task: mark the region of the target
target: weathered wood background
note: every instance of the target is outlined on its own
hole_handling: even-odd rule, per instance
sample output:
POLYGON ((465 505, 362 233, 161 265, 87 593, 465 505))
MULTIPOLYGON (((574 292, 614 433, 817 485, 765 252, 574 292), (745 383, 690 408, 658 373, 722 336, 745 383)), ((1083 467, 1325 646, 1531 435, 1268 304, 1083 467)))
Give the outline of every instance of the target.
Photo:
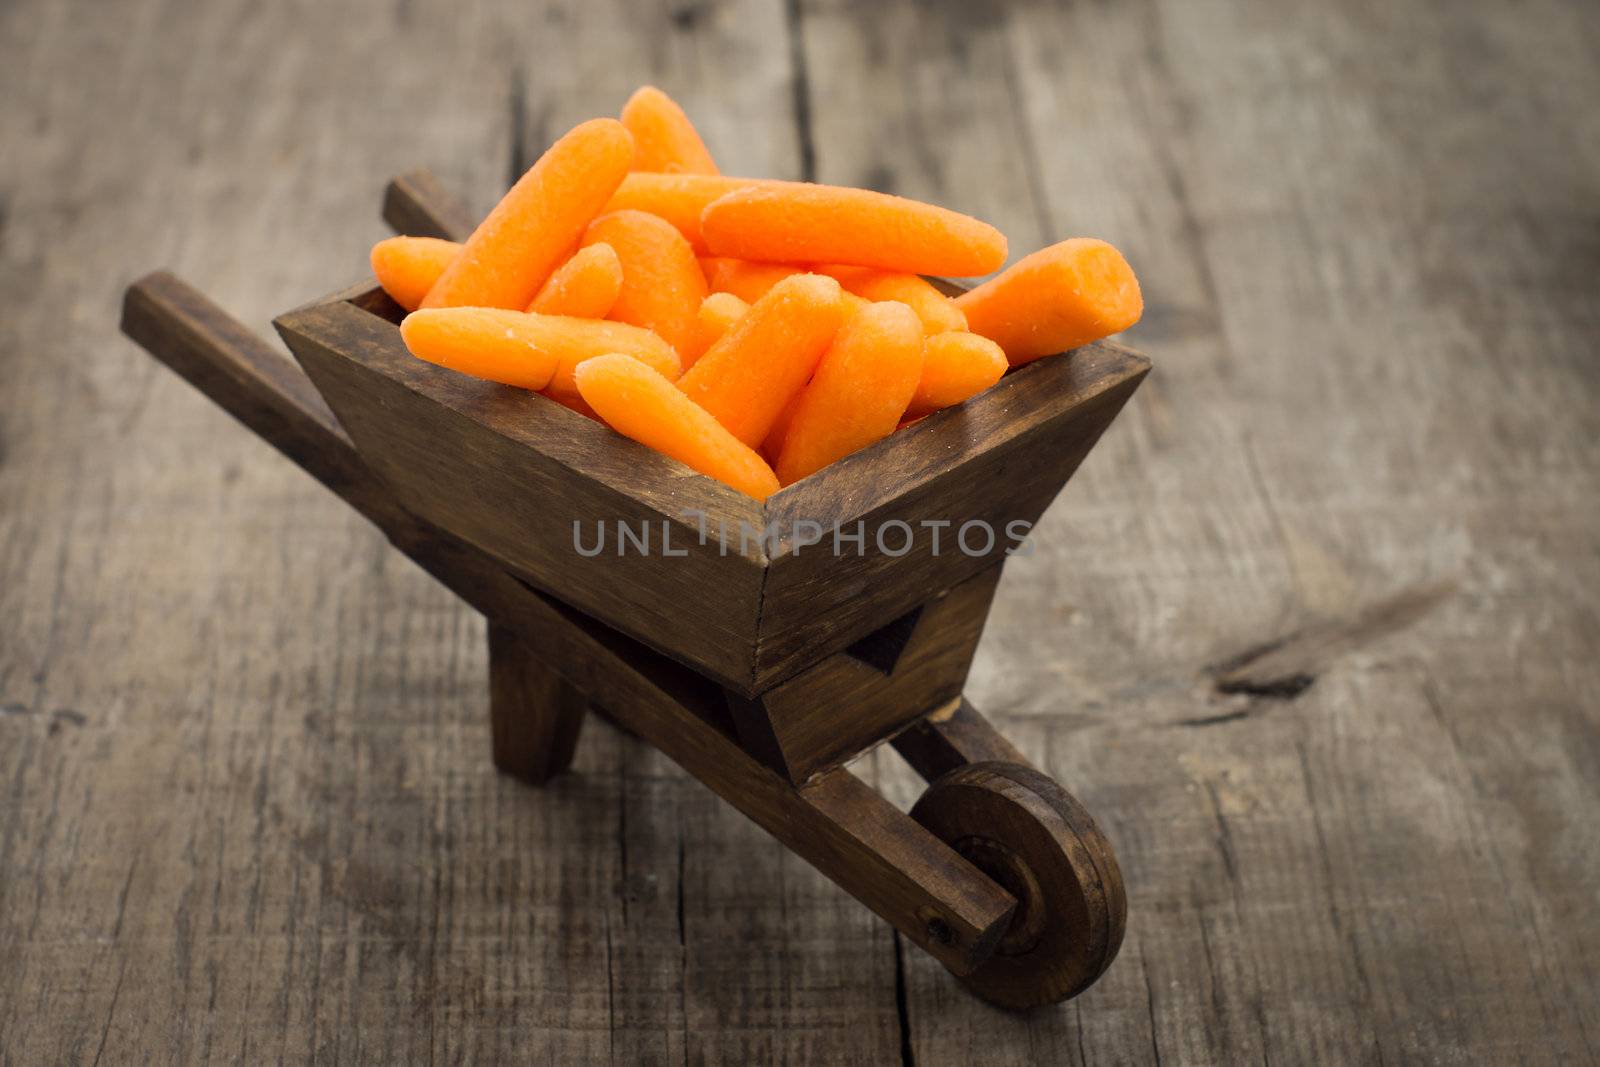
MULTIPOLYGON (((1036 3, 505 3, 12 0, 0 21, 0 1063, 529 1062, 577 1063, 1573 1062, 1600 1047, 1600 371, 1600 7, 1552 0, 1036 3), (617 106, 642 81, 661 83, 690 108, 727 171, 859 183, 938 201, 997 222, 1020 251, 1072 234, 1117 242, 1141 272, 1149 310, 1128 339, 1155 357, 1157 370, 1006 574, 970 688, 973 698, 1096 813, 1119 848, 1132 908, 1123 955, 1095 989, 1062 1009, 1014 1018, 975 1003, 932 963, 660 756, 599 724, 585 732, 576 773, 542 794, 495 776, 488 763, 483 623, 405 562, 353 513, 116 334, 119 290, 144 270, 169 265, 264 330, 272 313, 360 276, 386 176, 429 164, 480 208, 562 128, 617 106)), ((913 776, 887 752, 864 764, 898 802, 914 798, 913 776)))

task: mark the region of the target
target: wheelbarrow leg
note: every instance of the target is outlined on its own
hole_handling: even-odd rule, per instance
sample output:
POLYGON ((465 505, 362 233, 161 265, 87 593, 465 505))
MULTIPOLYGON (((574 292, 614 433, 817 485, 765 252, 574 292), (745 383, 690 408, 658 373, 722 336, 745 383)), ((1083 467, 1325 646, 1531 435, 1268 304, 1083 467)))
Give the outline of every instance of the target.
POLYGON ((549 668, 511 629, 489 622, 490 710, 493 762, 500 771, 533 785, 541 785, 569 768, 589 704, 583 694, 549 668))

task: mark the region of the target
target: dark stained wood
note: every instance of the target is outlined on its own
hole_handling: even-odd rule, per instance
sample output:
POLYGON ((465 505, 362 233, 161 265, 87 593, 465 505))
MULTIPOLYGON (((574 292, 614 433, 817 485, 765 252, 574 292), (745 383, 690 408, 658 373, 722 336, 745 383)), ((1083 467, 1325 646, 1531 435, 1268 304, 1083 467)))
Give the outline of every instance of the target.
POLYGON ((392 179, 383 191, 382 217, 397 234, 432 237, 464 241, 477 224, 475 218, 444 186, 432 172, 426 169, 415 169, 392 179))
POLYGON ((588 706, 587 698, 540 659, 534 649, 515 632, 492 621, 489 625, 489 704, 493 761, 499 770, 536 786, 567 770, 573 758, 588 706))
POLYGON ((964 698, 953 705, 925 718, 894 737, 892 741, 894 748, 926 781, 931 782, 956 769, 968 764, 988 761, 1030 765, 1026 757, 1000 733, 964 698))
POLYGON ((276 325, 372 466, 409 511, 485 550, 505 566, 564 600, 737 688, 750 687, 750 653, 760 598, 762 514, 759 503, 533 393, 480 382, 416 359, 406 351, 393 324, 346 302, 336 301, 282 317, 276 325))
POLYGON ((899 620, 871 636, 886 648, 854 648, 828 657, 753 699, 732 701, 733 718, 742 741, 795 783, 854 757, 959 695, 985 622, 1001 568, 997 564, 919 607, 902 634, 899 620))
POLYGON ((1119 345, 1100 343, 1010 372, 998 385, 960 406, 935 413, 912 428, 837 462, 768 498, 767 517, 782 534, 767 566, 755 676, 758 689, 785 677, 820 654, 839 649, 926 599, 928 591, 947 588, 997 562, 1017 546, 1076 469, 1150 369, 1146 358, 1119 345), (822 544, 804 545, 815 527, 824 531, 822 544), (865 531, 862 551, 843 538, 865 531), (842 551, 834 553, 836 529, 842 551))

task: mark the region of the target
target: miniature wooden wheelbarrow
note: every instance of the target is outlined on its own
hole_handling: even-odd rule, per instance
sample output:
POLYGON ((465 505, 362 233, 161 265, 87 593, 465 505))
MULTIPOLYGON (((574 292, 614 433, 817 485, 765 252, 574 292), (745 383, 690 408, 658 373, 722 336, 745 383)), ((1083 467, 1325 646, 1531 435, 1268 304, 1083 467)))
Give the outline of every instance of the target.
MULTIPOLYGON (((1008 524, 1034 522, 1052 500, 1149 369, 1142 355, 1106 342, 1019 368, 986 393, 836 463, 759 504, 539 395, 472 380, 409 356, 395 327, 402 312, 371 282, 281 316, 275 323, 305 374, 176 277, 157 272, 128 288, 123 331, 373 521, 396 547, 489 618, 492 754, 499 769, 538 784, 568 766, 586 709, 594 709, 647 740, 921 946, 986 1001, 1017 1009, 1060 1001, 1086 989, 1114 959, 1125 929, 1125 894, 1113 851, 1085 810, 995 731, 960 695, 1008 548, 1008 524), (862 782, 844 764, 886 739, 930 784, 907 816, 862 782), (590 556, 603 529, 614 539, 590 556)), ((390 183, 384 215, 402 233, 462 238, 473 224, 421 171, 390 183)))

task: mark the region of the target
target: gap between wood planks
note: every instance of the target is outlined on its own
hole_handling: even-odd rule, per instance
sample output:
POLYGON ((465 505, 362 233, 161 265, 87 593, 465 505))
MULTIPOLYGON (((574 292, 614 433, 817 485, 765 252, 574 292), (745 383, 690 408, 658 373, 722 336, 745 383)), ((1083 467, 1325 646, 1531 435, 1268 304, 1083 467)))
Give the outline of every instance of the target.
POLYGON ((808 65, 804 45, 802 0, 785 0, 785 24, 788 35, 791 64, 792 94, 798 154, 802 181, 815 181, 817 172, 816 151, 813 133, 808 65))

